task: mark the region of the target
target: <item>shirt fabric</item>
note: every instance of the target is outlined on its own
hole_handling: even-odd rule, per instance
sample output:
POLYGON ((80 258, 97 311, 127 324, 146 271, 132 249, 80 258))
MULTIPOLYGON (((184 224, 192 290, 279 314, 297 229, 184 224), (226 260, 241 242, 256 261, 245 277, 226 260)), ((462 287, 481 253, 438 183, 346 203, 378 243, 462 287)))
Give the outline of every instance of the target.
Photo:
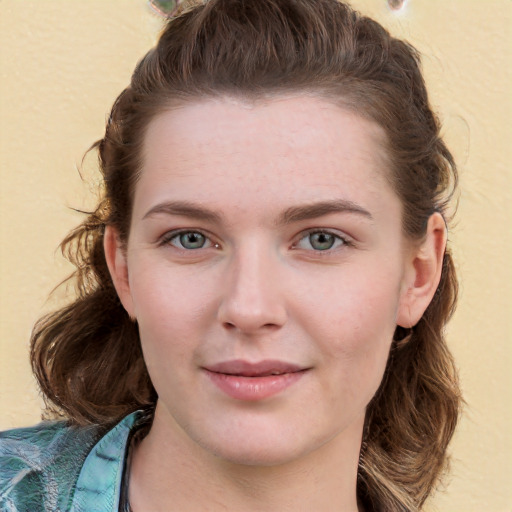
POLYGON ((0 433, 0 511, 8 512, 118 512, 122 491, 123 477, 128 447, 132 432, 136 430, 143 416, 143 411, 136 411, 126 417, 103 436, 99 426, 71 427, 64 422, 43 422, 33 427, 10 430, 0 433))

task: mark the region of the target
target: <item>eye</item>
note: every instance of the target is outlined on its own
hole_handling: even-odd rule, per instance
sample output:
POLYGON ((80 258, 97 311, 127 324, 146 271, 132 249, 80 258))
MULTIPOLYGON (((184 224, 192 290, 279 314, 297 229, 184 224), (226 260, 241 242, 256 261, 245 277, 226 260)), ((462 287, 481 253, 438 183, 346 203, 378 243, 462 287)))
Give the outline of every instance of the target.
POLYGON ((170 233, 162 239, 162 244, 169 244, 180 249, 190 250, 194 250, 206 248, 214 246, 210 239, 200 232, 194 231, 183 231, 176 233, 170 233))
POLYGON ((347 240, 340 236, 327 231, 313 231, 308 233, 295 244, 293 248, 318 251, 326 251, 337 248, 344 245, 349 245, 347 240))

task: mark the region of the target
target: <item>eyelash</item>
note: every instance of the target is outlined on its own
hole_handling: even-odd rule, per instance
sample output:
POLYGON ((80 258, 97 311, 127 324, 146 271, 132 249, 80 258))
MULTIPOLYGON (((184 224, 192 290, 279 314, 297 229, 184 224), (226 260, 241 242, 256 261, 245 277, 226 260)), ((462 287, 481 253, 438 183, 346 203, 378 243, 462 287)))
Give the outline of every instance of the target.
POLYGON ((192 251, 201 249, 212 248, 219 248, 219 244, 212 241, 210 236, 199 230, 189 229, 183 229, 181 230, 171 231, 163 235, 159 241, 159 246, 169 245, 173 245, 176 249, 184 251, 192 251), (171 243, 172 240, 184 234, 191 234, 200 235, 204 237, 206 241, 209 241, 211 245, 207 247, 202 247, 195 249, 188 249, 184 247, 178 247, 171 243))
POLYGON ((335 232, 328 229, 321 229, 317 228, 315 229, 311 229, 301 233, 297 241, 292 246, 293 249, 299 249, 298 244, 303 240, 315 234, 320 234, 332 236, 335 240, 334 243, 335 245, 337 241, 342 243, 336 247, 332 248, 332 247, 322 250, 316 250, 313 248, 309 251, 315 253, 315 256, 327 256, 335 251, 340 249, 344 247, 350 247, 354 245, 351 239, 347 237, 335 232))
MULTIPOLYGON (((159 246, 171 245, 177 249, 185 252, 196 251, 202 249, 214 248, 218 249, 220 245, 212 241, 209 235, 200 230, 183 229, 181 230, 171 231, 162 236, 159 242, 159 246), (173 239, 175 239, 184 234, 193 234, 202 236, 211 244, 206 247, 200 247, 193 249, 178 246, 171 243, 173 239)), ((307 250, 314 253, 317 255, 328 255, 342 247, 349 247, 353 246, 353 242, 347 237, 327 229, 310 229, 300 234, 296 242, 293 243, 291 247, 293 249, 300 250, 299 243, 314 234, 319 234, 328 235, 334 237, 334 244, 341 242, 337 247, 330 247, 323 250, 319 249, 315 250, 313 247, 307 250)))

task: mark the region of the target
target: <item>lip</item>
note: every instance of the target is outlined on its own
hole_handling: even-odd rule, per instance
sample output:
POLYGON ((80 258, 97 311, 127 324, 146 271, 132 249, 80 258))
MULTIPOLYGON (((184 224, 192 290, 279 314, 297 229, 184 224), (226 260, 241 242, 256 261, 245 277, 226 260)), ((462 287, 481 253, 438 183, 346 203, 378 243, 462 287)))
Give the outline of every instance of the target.
POLYGON ((308 369, 294 364, 276 360, 266 360, 255 363, 239 360, 232 360, 223 362, 203 368, 207 376, 222 392, 235 399, 245 401, 256 401, 265 399, 280 393, 300 380, 308 369))

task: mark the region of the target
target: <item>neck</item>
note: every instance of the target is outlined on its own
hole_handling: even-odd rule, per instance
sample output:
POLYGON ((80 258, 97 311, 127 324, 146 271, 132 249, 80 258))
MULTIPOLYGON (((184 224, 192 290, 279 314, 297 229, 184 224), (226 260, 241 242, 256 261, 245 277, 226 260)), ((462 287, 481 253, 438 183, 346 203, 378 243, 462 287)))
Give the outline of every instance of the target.
POLYGON ((272 466, 258 466, 235 463, 215 456, 191 440, 184 431, 178 428, 170 428, 157 409, 154 422, 149 434, 134 450, 129 487, 129 498, 133 512, 184 510, 207 510, 212 512, 228 510, 243 510, 248 512, 266 510, 294 511, 299 510, 328 510, 350 512, 357 512, 356 482, 362 427, 362 420, 354 433, 351 428, 337 435, 315 450, 293 460, 272 466))

